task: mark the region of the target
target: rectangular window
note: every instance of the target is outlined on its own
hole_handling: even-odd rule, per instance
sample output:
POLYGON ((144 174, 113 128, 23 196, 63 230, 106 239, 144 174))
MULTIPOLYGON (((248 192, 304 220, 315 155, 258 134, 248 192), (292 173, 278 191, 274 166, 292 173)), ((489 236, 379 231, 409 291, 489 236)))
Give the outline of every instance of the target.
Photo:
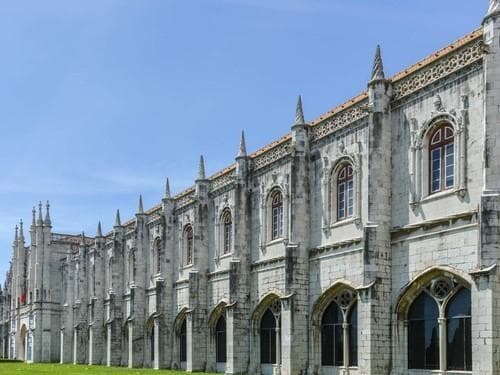
POLYGON ((431 192, 436 192, 441 190, 441 149, 439 148, 437 149, 432 150, 431 157, 431 192))
POLYGON ((445 153, 445 178, 446 188, 451 188, 454 184, 454 144, 452 143, 447 145, 446 144, 445 153))

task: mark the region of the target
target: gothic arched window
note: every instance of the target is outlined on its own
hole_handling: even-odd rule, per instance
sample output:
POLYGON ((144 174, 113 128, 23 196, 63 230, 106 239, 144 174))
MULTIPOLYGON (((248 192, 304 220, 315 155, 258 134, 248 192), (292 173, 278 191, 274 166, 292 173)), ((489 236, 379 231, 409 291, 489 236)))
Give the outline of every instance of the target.
POLYGON ((411 369, 439 369, 439 329, 438 324, 439 310, 436 302, 427 292, 422 292, 411 305, 408 317, 408 367, 411 369))
POLYGON ((471 322, 471 294, 469 289, 457 285, 444 277, 433 281, 428 289, 420 294, 411 305, 408 317, 408 368, 413 369, 426 369, 446 371, 472 371, 472 345, 471 322), (442 316, 442 323, 446 329, 446 334, 440 337, 439 320, 442 316), (446 354, 446 368, 440 368, 440 358, 446 354), (444 349, 446 353, 439 351, 444 349))
POLYGON ((347 351, 348 355, 348 366, 357 366, 357 355, 358 351, 357 346, 357 303, 353 300, 354 296, 351 292, 342 293, 333 301, 328 306, 322 315, 321 324, 321 354, 322 366, 344 366, 344 352, 347 351), (342 309, 337 302, 341 303, 342 309))
POLYGON ((271 198, 271 240, 277 239, 283 236, 283 198, 282 194, 280 190, 277 190, 272 193, 271 198))
POLYGON ((261 362, 263 364, 273 364, 277 363, 277 320, 275 316, 271 310, 267 309, 263 316, 261 320, 260 333, 260 340, 261 362))
POLYGON ((231 212, 227 209, 223 211, 222 218, 222 224, 223 232, 222 230, 223 238, 222 237, 223 244, 223 254, 227 254, 231 252, 232 246, 232 219, 231 212))
POLYGON ((226 363, 226 321, 223 315, 218 320, 215 329, 216 353, 216 362, 221 363, 226 363))
POLYGON ((159 238, 155 240, 153 252, 154 251, 154 271, 157 275, 158 274, 161 272, 161 242, 159 238))
POLYGON ((454 295, 448 304, 446 309, 447 339, 447 369, 459 371, 472 371, 471 322, 471 295, 469 289, 463 288, 454 295))
POLYGON ((188 265, 192 264, 193 260, 194 242, 193 229, 191 225, 187 225, 185 229, 184 230, 184 242, 185 264, 188 265))
POLYGON ((345 164, 337 171, 337 182, 336 186, 337 190, 337 220, 342 220, 353 216, 354 212, 354 188, 353 169, 351 164, 345 164))
POLYGON ((454 154, 454 132, 452 126, 445 124, 437 127, 431 134, 429 138, 429 193, 431 194, 448 189, 453 187, 455 182, 454 169, 455 165, 454 154))

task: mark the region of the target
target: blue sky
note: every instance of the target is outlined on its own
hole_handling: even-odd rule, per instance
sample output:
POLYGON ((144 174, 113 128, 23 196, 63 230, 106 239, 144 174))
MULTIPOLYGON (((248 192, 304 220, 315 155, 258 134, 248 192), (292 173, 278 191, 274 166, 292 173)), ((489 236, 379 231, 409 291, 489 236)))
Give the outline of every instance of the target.
POLYGON ((4 0, 0 8, 0 167, 0 280, 8 269, 15 223, 21 218, 29 225, 32 205, 50 199, 54 232, 94 234, 98 220, 102 221, 104 230, 108 231, 113 223, 115 210, 119 207, 123 220, 135 214, 138 194, 143 194, 145 207, 151 207, 161 199, 165 178, 169 177, 174 194, 190 186, 196 175, 199 155, 204 153, 208 175, 232 163, 236 153, 241 129, 245 129, 248 150, 252 151, 287 133, 293 120, 297 95, 302 94, 306 119, 311 120, 363 90, 369 78, 375 46, 380 42, 387 76, 391 75, 460 37, 479 26, 488 6, 488 0, 425 0, 413 1, 391 0, 125 0, 45 1, 4 0))

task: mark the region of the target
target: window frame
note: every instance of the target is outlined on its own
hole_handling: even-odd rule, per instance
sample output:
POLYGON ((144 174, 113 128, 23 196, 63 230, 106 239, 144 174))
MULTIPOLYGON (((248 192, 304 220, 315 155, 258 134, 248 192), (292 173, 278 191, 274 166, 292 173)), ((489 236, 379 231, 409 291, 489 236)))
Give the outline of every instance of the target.
POLYGON ((340 222, 354 217, 354 207, 355 203, 354 192, 354 169, 351 163, 345 162, 339 166, 336 172, 335 190, 336 192, 336 221, 340 222), (342 206, 340 197, 341 191, 341 186, 343 189, 343 200, 342 206), (343 213, 341 216, 341 209, 343 213))
POLYGON ((233 222, 231 210, 228 208, 226 208, 222 211, 220 223, 220 242, 222 250, 222 256, 232 253, 233 249, 233 222))
POLYGON ((284 228, 284 199, 282 191, 280 189, 276 189, 271 192, 270 199, 271 206, 270 204, 271 228, 271 241, 283 238, 284 228))
POLYGON ((183 260, 183 266, 188 266, 193 265, 194 261, 194 232, 193 228, 191 224, 187 224, 184 228, 183 233, 183 251, 184 255, 183 260))
POLYGON ((455 188, 456 177, 455 166, 456 168, 455 137, 453 126, 446 122, 441 122, 434 126, 428 136, 428 196, 455 188), (433 159, 435 151, 439 151, 439 188, 435 189, 433 187, 433 171, 434 173, 433 159), (449 186, 447 180, 448 176, 448 169, 447 160, 448 156, 447 151, 450 146, 452 151, 452 181, 449 186), (434 142, 434 138, 439 135, 440 138, 434 142), (447 131, 450 131, 451 135, 447 137, 447 131))

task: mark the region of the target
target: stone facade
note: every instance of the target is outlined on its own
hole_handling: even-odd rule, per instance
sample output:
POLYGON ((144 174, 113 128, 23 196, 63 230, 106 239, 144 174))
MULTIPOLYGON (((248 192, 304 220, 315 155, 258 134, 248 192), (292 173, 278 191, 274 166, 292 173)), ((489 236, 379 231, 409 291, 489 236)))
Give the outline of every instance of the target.
POLYGON ((29 242, 25 241, 23 223, 16 229, 11 267, 0 295, 0 356, 35 362, 52 362, 216 371, 232 374, 500 374, 500 282, 496 267, 499 261, 500 219, 500 110, 500 8, 493 0, 482 27, 391 78, 385 77, 381 55, 378 48, 371 79, 366 91, 308 124, 304 120, 300 98, 290 134, 252 154, 247 154, 243 135, 235 163, 212 177, 206 177, 202 158, 195 186, 173 197, 167 182, 164 197, 158 205, 145 211, 140 200, 136 217, 122 224, 118 211, 112 232, 102 235, 100 223, 95 238, 53 233, 48 204, 33 211, 29 242), (432 297, 438 305, 436 363, 427 357, 428 369, 413 366, 411 310, 423 294, 432 297), (450 330, 452 320, 446 307, 462 289, 470 294, 470 316, 459 318, 471 327, 464 340, 464 359, 451 351, 450 330), (342 314, 336 344, 341 345, 333 364, 329 364, 325 317, 333 302, 342 314), (453 140, 442 164, 434 165, 434 136, 439 128, 453 140), (452 364, 463 359, 463 369, 452 364), (271 330, 264 326, 271 315, 271 330))

